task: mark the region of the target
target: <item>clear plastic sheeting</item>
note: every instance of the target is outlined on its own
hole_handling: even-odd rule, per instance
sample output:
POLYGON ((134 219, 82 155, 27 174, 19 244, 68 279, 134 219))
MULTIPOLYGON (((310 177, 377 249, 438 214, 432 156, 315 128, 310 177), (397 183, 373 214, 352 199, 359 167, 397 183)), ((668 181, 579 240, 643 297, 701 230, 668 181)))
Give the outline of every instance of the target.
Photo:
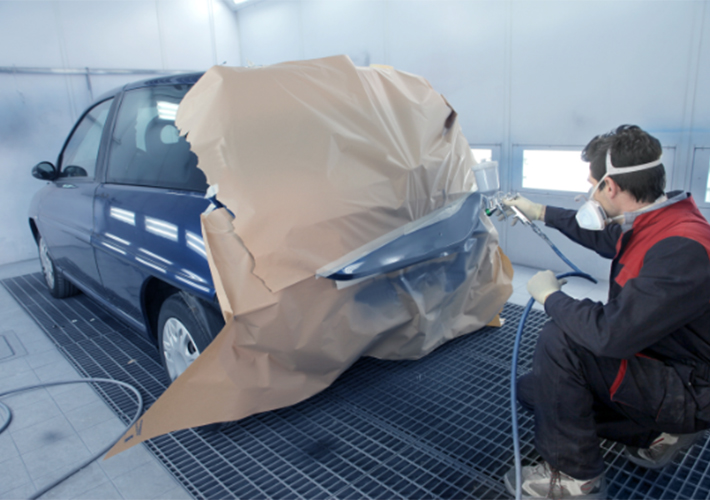
POLYGON ((357 68, 344 56, 255 68, 212 67, 182 101, 176 123, 187 137, 210 184, 219 184, 218 200, 226 206, 202 215, 204 240, 217 294, 228 324, 199 358, 178 378, 108 456, 146 439, 175 430, 216 422, 237 420, 253 414, 294 404, 322 391, 362 355, 388 359, 417 359, 450 339, 477 330, 495 320, 511 292, 512 267, 498 246, 498 236, 490 220, 482 212, 459 250, 338 289, 334 281, 316 276, 318 270, 443 207, 455 207, 476 188, 471 151, 450 105, 422 78, 388 68, 357 68))

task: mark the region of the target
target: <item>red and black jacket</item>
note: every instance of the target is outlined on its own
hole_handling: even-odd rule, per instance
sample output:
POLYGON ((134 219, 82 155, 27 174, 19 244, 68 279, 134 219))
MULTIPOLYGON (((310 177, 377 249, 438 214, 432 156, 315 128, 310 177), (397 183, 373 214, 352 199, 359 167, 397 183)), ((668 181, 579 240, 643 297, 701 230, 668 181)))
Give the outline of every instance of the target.
POLYGON ((573 240, 607 258, 613 258, 610 275, 609 301, 605 304, 588 300, 576 300, 561 292, 554 292, 545 302, 545 311, 572 340, 599 356, 623 359, 642 354, 672 364, 688 364, 710 368, 710 224, 704 219, 689 193, 671 193, 668 200, 652 210, 637 215, 629 229, 613 223, 603 231, 591 231, 580 228, 575 219, 575 211, 552 207, 546 208, 545 223, 559 230, 573 240))

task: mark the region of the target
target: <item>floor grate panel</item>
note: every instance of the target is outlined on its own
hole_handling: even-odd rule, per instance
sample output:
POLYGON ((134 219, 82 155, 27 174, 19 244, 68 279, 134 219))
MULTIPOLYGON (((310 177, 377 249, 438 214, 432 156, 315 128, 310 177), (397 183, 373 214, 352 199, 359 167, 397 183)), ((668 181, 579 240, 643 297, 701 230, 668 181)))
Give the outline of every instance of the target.
MULTIPOLYGON (((506 321, 502 328, 488 328, 449 342, 421 360, 392 362, 368 358, 360 359, 327 390, 295 406, 261 414, 228 425, 218 432, 190 429, 155 438, 146 444, 196 498, 203 499, 391 499, 395 498, 480 499, 509 498, 500 478, 513 465, 509 413, 509 368, 514 338, 523 307, 506 304, 502 314, 506 321)), ((83 294, 59 301, 47 293, 41 273, 3 280, 3 284, 83 376, 113 378, 137 386, 148 408, 162 393, 168 384, 154 345, 116 319, 83 294)), ((673 464, 660 471, 645 471, 624 460, 620 444, 603 442, 611 498, 687 499, 710 498, 710 448, 707 442, 695 446, 673 464)), ((124 422, 129 422, 136 408, 132 394, 122 387, 102 385, 94 388, 124 422)), ((547 319, 543 312, 531 312, 521 348, 519 373, 529 372, 537 333, 547 319)), ((535 460, 532 416, 520 413, 521 449, 527 463, 535 460)))

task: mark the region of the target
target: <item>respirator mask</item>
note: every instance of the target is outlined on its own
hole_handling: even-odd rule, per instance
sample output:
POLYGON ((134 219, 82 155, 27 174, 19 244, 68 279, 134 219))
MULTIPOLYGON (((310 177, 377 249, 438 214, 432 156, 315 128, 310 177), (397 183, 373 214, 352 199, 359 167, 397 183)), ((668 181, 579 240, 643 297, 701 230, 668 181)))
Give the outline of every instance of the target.
POLYGON ((630 173, 653 168, 662 164, 662 162, 660 158, 652 162, 634 166, 619 168, 614 167, 611 160, 611 149, 608 149, 606 155, 606 172, 596 185, 590 189, 587 199, 583 205, 578 210, 576 216, 576 221, 581 228, 591 230, 602 230, 615 218, 609 218, 600 203, 593 199, 594 194, 605 179, 610 175, 616 175, 630 173))

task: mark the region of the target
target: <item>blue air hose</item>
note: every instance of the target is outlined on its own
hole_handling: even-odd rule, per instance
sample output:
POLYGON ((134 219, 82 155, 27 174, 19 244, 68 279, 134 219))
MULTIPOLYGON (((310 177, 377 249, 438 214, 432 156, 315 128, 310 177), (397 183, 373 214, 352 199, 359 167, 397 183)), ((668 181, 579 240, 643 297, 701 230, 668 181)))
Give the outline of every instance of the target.
MULTIPOLYGON (((511 376, 510 380, 511 392, 511 409, 512 433, 514 449, 515 461, 516 490, 515 495, 516 500, 522 499, 522 467, 520 449, 517 407, 517 369, 520 345, 524 326, 530 312, 536 299, 531 298, 528 302, 521 316, 515 339, 511 364, 511 376)), ((583 272, 568 259, 561 252, 542 231, 533 224, 529 224, 531 228, 548 243, 558 256, 575 271, 556 275, 557 279, 562 279, 568 277, 582 277, 597 284, 597 280, 588 274, 583 272)))
POLYGON ((539 227, 532 223, 530 223, 529 226, 537 235, 541 237, 564 262, 573 269, 574 272, 579 273, 575 276, 583 277, 591 281, 596 284, 598 281, 587 273, 585 273, 567 258, 539 227))

